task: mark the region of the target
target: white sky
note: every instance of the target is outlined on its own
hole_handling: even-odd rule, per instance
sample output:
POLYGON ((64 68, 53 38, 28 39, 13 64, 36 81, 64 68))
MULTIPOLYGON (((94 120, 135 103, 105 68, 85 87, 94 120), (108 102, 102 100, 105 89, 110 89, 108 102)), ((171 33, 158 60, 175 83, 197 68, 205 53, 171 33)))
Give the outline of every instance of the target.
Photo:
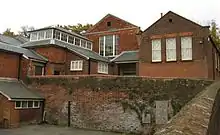
POLYGON ((0 5, 0 14, 1 18, 0 23, 0 33, 4 31, 7 28, 11 28, 13 32, 20 30, 20 27, 25 25, 32 26, 36 28, 46 27, 46 26, 58 24, 64 25, 81 23, 83 24, 90 23, 94 24, 97 22, 108 13, 112 14, 128 21, 136 25, 140 26, 142 30, 144 30, 158 19, 160 18, 160 13, 166 13, 170 10, 183 16, 187 18, 203 24, 208 24, 206 23, 214 18, 220 26, 220 0, 155 0, 1 0, 0 5))

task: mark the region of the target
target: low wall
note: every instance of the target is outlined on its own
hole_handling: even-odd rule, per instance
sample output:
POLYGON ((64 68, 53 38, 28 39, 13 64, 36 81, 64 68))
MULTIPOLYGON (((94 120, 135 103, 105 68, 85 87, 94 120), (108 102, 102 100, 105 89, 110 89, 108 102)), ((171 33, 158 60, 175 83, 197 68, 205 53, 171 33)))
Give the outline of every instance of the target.
POLYGON ((108 131, 127 132, 142 132, 144 125, 149 125, 146 127, 152 127, 156 124, 162 124, 165 122, 178 112, 182 106, 183 106, 208 85, 212 84, 212 81, 204 80, 182 79, 158 79, 139 77, 125 77, 103 76, 50 76, 46 77, 30 77, 27 81, 28 86, 32 89, 40 92, 46 99, 45 109, 47 113, 46 119, 51 123, 56 124, 63 125, 67 124, 68 109, 67 108, 69 99, 71 102, 71 125, 75 127, 108 131))

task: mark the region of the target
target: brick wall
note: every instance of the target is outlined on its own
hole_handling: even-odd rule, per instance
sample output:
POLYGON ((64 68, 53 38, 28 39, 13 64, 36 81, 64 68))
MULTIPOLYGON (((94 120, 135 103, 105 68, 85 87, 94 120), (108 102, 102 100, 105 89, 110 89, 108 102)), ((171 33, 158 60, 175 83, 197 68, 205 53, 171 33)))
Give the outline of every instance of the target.
POLYGON ((28 79, 28 86, 32 89, 40 92, 45 97, 46 101, 47 120, 51 123, 65 125, 67 124, 67 106, 68 98, 71 102, 71 125, 75 127, 93 129, 97 129, 107 131, 134 132, 141 132, 142 127, 137 115, 133 109, 125 109, 124 101, 131 100, 141 99, 153 108, 155 100, 171 100, 174 114, 179 111, 182 106, 192 99, 195 95, 212 82, 203 80, 179 79, 152 79, 141 77, 126 77, 104 76, 54 76, 52 77, 32 77, 28 79), (69 96, 68 93, 72 93, 69 96))
POLYGON ((208 40, 209 31, 207 27, 203 27, 196 24, 174 13, 170 12, 162 18, 147 29, 142 33, 142 40, 141 40, 139 56, 140 58, 139 73, 141 76, 172 77, 185 77, 204 78, 208 78, 213 79, 212 55, 212 46, 208 40), (181 61, 181 36, 191 36, 193 41, 192 50, 192 61, 181 61), (177 60, 172 62, 166 62, 166 38, 176 38, 176 56, 177 60), (152 45, 151 43, 152 39, 161 39, 161 48, 162 62, 152 62, 152 45))
POLYGON ((0 54, 0 77, 18 78, 19 74, 19 63, 20 55, 15 53, 5 52, 1 51, 0 54))

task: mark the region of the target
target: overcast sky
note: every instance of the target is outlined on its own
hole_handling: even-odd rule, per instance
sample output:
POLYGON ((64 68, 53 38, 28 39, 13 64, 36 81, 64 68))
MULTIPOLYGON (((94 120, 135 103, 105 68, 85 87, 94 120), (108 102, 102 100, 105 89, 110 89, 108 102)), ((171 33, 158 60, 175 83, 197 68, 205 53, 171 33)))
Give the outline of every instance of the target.
POLYGON ((32 26, 36 28, 39 28, 57 24, 66 25, 71 24, 69 25, 80 23, 84 24, 89 23, 94 24, 97 22, 108 13, 110 13, 121 18, 141 27, 142 30, 147 29, 146 28, 158 19, 160 18, 160 13, 166 13, 170 10, 183 16, 187 18, 206 25, 209 20, 215 19, 220 26, 220 0, 154 0, 1 0, 0 9, 1 20, 0 21, 0 32, 3 32, 6 28, 10 28, 14 31, 18 31, 20 27, 25 25, 32 26))

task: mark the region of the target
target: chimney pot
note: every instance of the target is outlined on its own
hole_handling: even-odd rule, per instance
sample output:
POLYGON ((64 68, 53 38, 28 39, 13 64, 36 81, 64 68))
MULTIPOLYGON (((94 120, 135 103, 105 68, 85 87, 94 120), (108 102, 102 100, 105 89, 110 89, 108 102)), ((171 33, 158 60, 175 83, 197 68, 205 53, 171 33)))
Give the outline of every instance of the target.
POLYGON ((161 13, 161 17, 163 17, 163 13, 161 13))

